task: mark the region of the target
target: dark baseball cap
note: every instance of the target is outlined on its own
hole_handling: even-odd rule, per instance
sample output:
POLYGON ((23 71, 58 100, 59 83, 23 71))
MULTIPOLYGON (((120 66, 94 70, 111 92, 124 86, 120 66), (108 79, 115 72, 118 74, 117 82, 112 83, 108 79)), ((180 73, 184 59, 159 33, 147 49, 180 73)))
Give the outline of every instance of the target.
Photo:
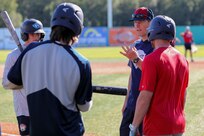
POLYGON ((151 9, 145 7, 141 7, 141 8, 136 9, 132 15, 132 18, 128 21, 139 21, 148 20, 152 20, 154 16, 154 15, 151 9))

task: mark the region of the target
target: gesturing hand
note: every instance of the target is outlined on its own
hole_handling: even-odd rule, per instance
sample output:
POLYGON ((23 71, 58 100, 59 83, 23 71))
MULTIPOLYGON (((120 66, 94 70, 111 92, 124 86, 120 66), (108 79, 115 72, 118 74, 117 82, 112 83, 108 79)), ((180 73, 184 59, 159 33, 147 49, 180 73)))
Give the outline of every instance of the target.
POLYGON ((132 59, 138 58, 138 56, 137 49, 135 47, 131 47, 128 45, 123 45, 122 48, 124 50, 119 52, 130 60, 134 60, 132 59))

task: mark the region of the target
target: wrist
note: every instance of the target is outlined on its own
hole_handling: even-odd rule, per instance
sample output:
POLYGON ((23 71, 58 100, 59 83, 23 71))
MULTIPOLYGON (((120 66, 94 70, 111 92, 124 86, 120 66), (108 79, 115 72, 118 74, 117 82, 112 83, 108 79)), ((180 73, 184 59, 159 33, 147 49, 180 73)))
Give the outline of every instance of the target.
POLYGON ((138 130, 138 127, 131 124, 129 125, 130 131, 130 136, 135 136, 138 130))
POLYGON ((132 60, 134 64, 135 63, 138 63, 140 60, 140 58, 138 57, 132 60))

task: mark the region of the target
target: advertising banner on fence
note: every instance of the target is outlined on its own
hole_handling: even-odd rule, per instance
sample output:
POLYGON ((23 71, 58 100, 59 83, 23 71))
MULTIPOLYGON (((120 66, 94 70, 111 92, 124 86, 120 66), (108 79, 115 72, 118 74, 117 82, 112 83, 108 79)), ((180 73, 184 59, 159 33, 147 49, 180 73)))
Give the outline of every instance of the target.
POLYGON ((108 44, 108 31, 107 27, 85 27, 82 32, 80 36, 79 41, 79 42, 75 45, 80 47, 85 46, 107 46, 108 44))
POLYGON ((130 27, 121 27, 117 28, 114 28, 110 29, 109 34, 109 42, 110 46, 120 46, 125 44, 123 43, 127 44, 131 44, 135 42, 138 38, 138 35, 137 37, 136 32, 134 28, 130 27))

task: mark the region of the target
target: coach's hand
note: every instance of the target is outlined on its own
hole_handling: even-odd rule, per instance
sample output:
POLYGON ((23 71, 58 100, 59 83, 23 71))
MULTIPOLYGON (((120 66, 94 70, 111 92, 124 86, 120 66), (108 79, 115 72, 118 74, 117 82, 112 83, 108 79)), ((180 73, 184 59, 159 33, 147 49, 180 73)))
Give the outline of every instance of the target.
POLYGON ((138 58, 139 54, 138 56, 137 49, 135 47, 131 47, 127 45, 123 45, 125 46, 122 46, 123 51, 121 51, 119 52, 130 60, 132 61, 133 60, 136 58, 138 58))

